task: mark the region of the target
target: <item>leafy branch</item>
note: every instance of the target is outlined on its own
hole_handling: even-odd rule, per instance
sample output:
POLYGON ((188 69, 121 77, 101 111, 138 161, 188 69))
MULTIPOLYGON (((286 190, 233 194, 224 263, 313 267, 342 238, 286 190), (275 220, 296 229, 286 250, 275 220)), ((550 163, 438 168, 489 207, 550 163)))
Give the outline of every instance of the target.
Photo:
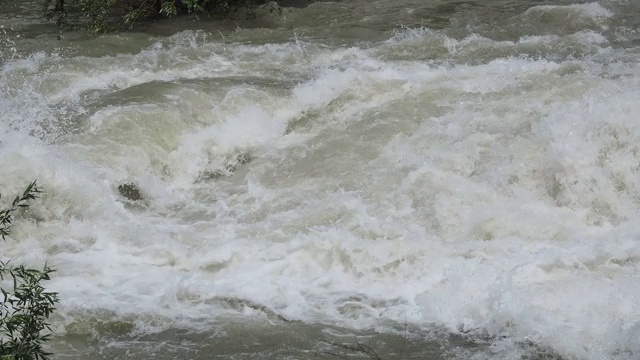
MULTIPOLYGON (((0 261, 0 283, 8 282, 11 286, 9 291, 4 288, 0 287, 0 360, 46 360, 50 354, 42 348, 42 344, 50 338, 51 329, 50 324, 46 321, 55 309, 55 304, 59 301, 58 294, 54 292, 47 292, 41 284, 43 281, 50 280, 50 274, 55 271, 45 264, 42 270, 27 268, 22 265, 15 267, 8 262, 0 261), (49 332, 45 334, 41 334, 45 330, 49 332)), ((36 199, 41 192, 35 181, 27 186, 23 193, 15 198, 9 208, 0 210, 0 235, 6 242, 6 236, 10 234, 14 219, 13 214, 16 210, 30 206, 29 201, 36 199)))
POLYGON ((8 273, 13 283, 13 291, 9 292, 0 287, 2 298, 0 304, 0 354, 3 354, 2 360, 8 359, 15 360, 47 359, 50 353, 43 350, 42 343, 50 339, 51 325, 45 321, 55 309, 55 304, 59 301, 58 294, 54 292, 46 292, 41 282, 45 280, 50 280, 50 274, 55 271, 46 265, 42 270, 26 268, 22 265, 17 267, 11 267, 8 263, 0 262, 0 280, 4 280, 8 273), (40 334, 44 330, 48 330, 47 334, 40 334))
MULTIPOLYGON (((37 186, 36 181, 29 184, 22 194, 17 196, 12 203, 11 207, 7 209, 0 210, 0 237, 6 241, 6 236, 10 234, 13 223, 13 217, 12 213, 21 208, 25 208, 29 206, 28 201, 36 199, 41 191, 37 186)), ((1 193, 0 198, 1 200, 1 193)))

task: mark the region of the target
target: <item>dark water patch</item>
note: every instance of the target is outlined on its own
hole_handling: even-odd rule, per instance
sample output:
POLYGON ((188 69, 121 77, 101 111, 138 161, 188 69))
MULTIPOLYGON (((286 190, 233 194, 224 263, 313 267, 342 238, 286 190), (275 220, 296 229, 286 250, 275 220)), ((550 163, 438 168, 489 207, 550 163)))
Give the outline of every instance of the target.
MULTIPOLYGON (((183 329, 170 329, 151 334, 136 334, 134 322, 114 320, 110 322, 87 322, 84 327, 77 325, 70 327, 67 335, 55 339, 52 345, 57 354, 55 359, 160 359, 223 359, 246 360, 253 359, 270 360, 293 359, 303 360, 334 359, 377 359, 381 360, 404 359, 443 359, 459 360, 482 354, 487 358, 500 355, 491 346, 497 340, 493 338, 472 337, 462 334, 453 334, 438 328, 419 328, 400 323, 391 325, 395 330, 380 332, 373 330, 356 330, 333 326, 281 321, 273 317, 244 319, 234 317, 217 320, 208 331, 196 332, 183 329)), ((563 360, 564 358, 552 350, 531 342, 517 344, 520 353, 512 359, 532 360, 563 360)))
POLYGON ((160 80, 151 81, 120 89, 110 88, 99 90, 94 89, 86 91, 80 95, 86 101, 89 112, 112 106, 121 107, 133 104, 161 104, 171 102, 175 94, 184 89, 193 91, 211 97, 220 102, 228 91, 237 86, 250 86, 254 89, 267 88, 274 88, 286 90, 296 86, 294 82, 277 79, 248 76, 232 76, 230 77, 217 77, 190 79, 160 80))
POLYGON ((400 354, 406 359, 432 359, 443 358, 452 346, 472 347, 473 343, 467 343, 461 338, 441 340, 429 340, 421 339, 418 334, 405 333, 395 334, 383 334, 372 331, 355 331, 342 328, 311 325, 296 322, 288 323, 254 319, 250 321, 224 320, 213 325, 210 331, 198 332, 176 329, 172 329, 149 335, 136 336, 132 330, 127 337, 120 331, 130 329, 118 321, 92 329, 95 335, 72 334, 55 339, 54 347, 59 359, 235 359, 331 359, 338 355, 348 359, 362 358, 362 354, 349 350, 352 344, 366 344, 376 351, 384 359, 394 359, 400 354))

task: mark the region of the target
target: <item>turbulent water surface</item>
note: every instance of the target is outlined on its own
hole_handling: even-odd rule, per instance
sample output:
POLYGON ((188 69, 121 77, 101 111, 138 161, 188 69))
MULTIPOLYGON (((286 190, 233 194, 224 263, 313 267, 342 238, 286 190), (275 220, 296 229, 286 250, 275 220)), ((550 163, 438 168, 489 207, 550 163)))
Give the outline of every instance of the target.
POLYGON ((0 178, 2 195, 13 195, 35 178, 46 192, 28 212, 20 213, 12 237, 1 243, 0 259, 41 267, 46 262, 58 269, 48 286, 62 297, 53 321, 55 359, 307 359, 364 356, 338 344, 371 346, 384 359, 640 359, 640 67, 640 2, 633 0, 345 0, 282 8, 282 14, 264 7, 253 21, 197 21, 186 19, 150 24, 140 31, 100 36, 60 31, 39 19, 37 3, 4 0, 0 16, 0 178))

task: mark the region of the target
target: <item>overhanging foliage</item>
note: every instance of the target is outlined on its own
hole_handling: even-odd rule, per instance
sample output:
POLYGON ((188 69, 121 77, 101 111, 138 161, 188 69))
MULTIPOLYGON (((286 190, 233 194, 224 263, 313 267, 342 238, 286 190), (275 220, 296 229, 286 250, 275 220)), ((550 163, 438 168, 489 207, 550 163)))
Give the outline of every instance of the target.
MULTIPOLYGON (((45 265, 42 270, 29 268, 22 265, 15 267, 8 262, 0 261, 0 360, 20 360, 47 359, 50 354, 42 349, 42 343, 49 339, 51 330, 47 319, 55 309, 55 304, 59 301, 57 292, 46 292, 41 282, 50 279, 50 275, 54 270, 45 265), (48 333, 42 334, 45 329, 48 333)), ((13 215, 18 209, 29 207, 28 201, 36 199, 40 192, 34 180, 24 191, 21 195, 16 197, 8 208, 0 210, 0 236, 4 241, 10 233, 13 222, 13 215)))
POLYGON ((94 31, 105 31, 115 28, 131 27, 137 20, 165 17, 170 17, 182 14, 199 14, 215 16, 227 16, 240 8, 249 8, 252 1, 248 0, 43 0, 43 9, 47 18, 55 19, 60 25, 85 26, 94 31))

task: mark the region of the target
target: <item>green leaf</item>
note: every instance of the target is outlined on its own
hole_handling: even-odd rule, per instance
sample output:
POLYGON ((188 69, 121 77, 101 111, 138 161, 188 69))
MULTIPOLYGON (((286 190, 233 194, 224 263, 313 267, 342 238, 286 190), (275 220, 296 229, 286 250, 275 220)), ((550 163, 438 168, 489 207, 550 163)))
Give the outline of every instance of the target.
MULTIPOLYGON (((59 300, 57 293, 47 292, 42 284, 43 281, 50 279, 50 273, 55 271, 45 264, 41 270, 26 267, 22 265, 15 267, 11 266, 9 261, 5 262, 0 261, 0 281, 10 276, 13 288, 8 289, 0 288, 2 301, 0 305, 0 355, 0 360, 20 360, 47 359, 50 354, 42 349, 42 343, 50 339, 50 333, 43 335, 43 331, 51 331, 51 326, 46 321, 55 309, 55 305, 59 300)), ((24 208, 30 205, 28 201, 36 199, 40 191, 35 180, 23 192, 21 196, 16 197, 9 208, 0 210, 0 236, 4 239, 10 232, 13 221, 13 212, 20 208, 24 208)), ((61 0, 55 0, 57 4, 61 0)), ((44 0, 49 2, 54 0, 44 0)))

